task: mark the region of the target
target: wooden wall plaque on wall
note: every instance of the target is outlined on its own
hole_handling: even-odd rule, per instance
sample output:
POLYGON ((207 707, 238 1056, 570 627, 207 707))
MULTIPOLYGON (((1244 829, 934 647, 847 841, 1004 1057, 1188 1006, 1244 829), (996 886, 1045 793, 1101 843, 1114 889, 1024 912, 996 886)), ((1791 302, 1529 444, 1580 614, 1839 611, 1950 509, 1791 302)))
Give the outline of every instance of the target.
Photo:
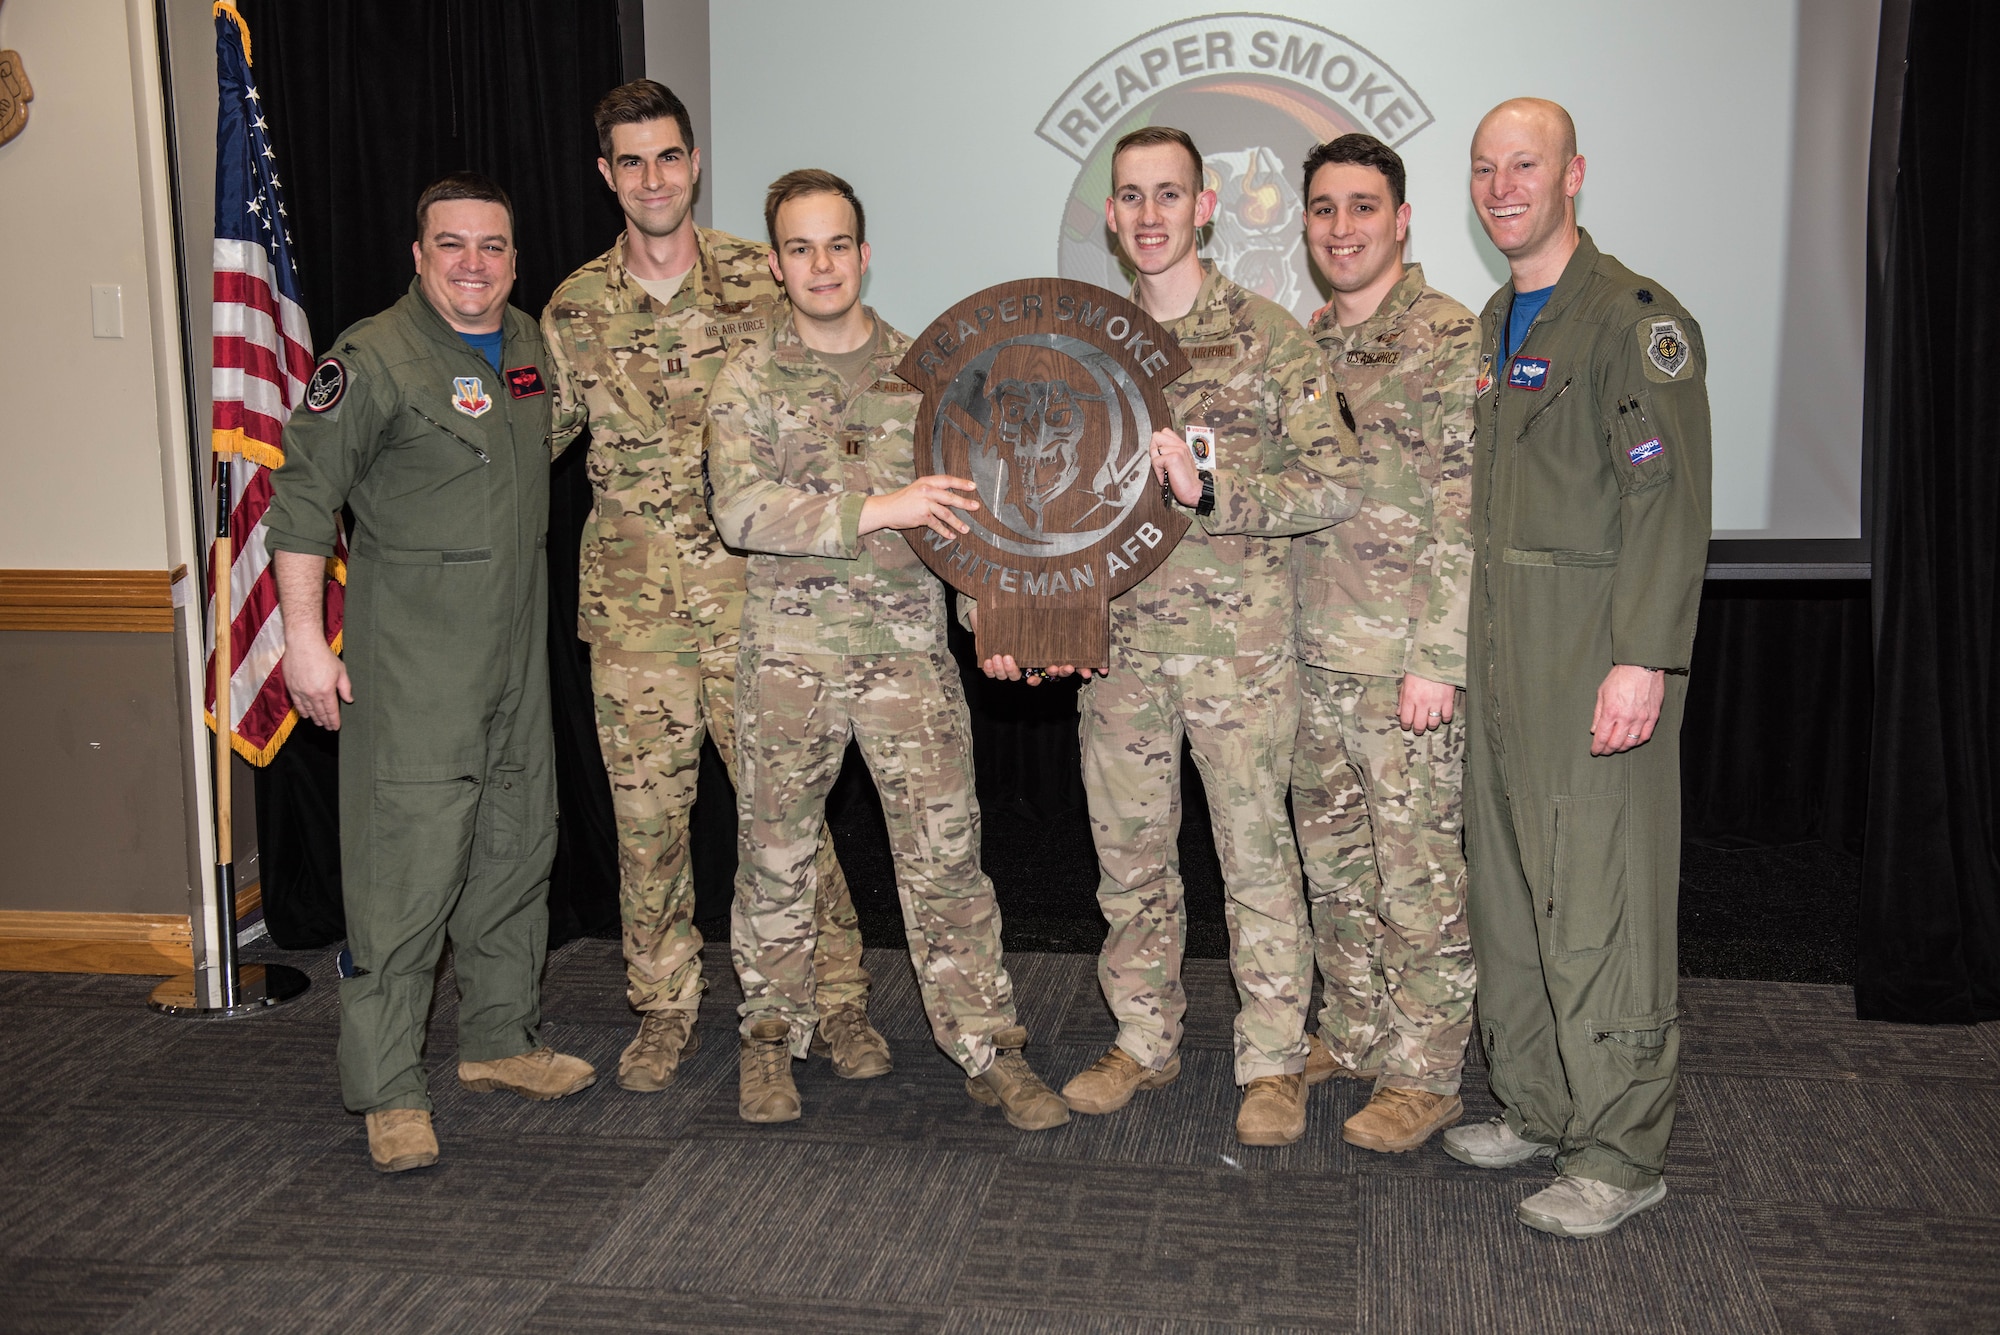
POLYGON ((951 540, 925 528, 904 531, 912 547, 938 576, 978 603, 977 656, 1009 654, 1025 666, 1103 666, 1109 663, 1108 602, 1149 574, 1185 534, 1190 515, 1165 499, 1150 462, 1153 431, 1175 426, 1162 389, 1190 367, 1174 338, 1127 298, 1085 282, 1045 277, 1004 283, 970 295, 939 316, 916 338, 897 374, 923 391, 915 442, 916 473, 969 477, 977 484, 980 510, 956 512, 971 531, 951 540))

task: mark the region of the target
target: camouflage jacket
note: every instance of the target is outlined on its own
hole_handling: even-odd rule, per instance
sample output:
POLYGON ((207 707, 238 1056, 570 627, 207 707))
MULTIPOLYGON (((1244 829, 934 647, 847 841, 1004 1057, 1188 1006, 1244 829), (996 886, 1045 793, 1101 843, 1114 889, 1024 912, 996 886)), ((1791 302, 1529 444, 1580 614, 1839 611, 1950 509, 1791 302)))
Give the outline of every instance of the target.
POLYGON ((581 544, 578 633, 584 639, 638 652, 688 652, 733 638, 741 617, 745 560, 722 544, 705 505, 702 477, 707 397, 730 351, 763 335, 783 309, 782 290, 770 276, 763 244, 700 228, 698 265, 664 309, 625 269, 625 238, 565 279, 543 313, 542 329, 555 369, 556 453, 572 441, 587 421, 591 435, 587 467, 595 496, 595 511, 581 544))
POLYGON ((1288 557, 1290 535, 1312 532, 1350 517, 1360 504, 1359 447, 1325 388, 1319 352, 1288 311, 1239 286, 1204 262, 1206 276, 1190 313, 1164 327, 1177 338, 1193 369, 1165 389, 1177 425, 1208 425, 1215 430, 1214 506, 1209 517, 1196 519, 1176 548, 1146 579, 1110 604, 1113 642, 1140 651, 1227 656, 1289 651, 1292 640, 1293 596, 1288 557))
POLYGON ((788 312, 773 331, 732 354, 711 396, 710 504, 724 540, 751 553, 742 630, 746 646, 782 652, 866 656, 943 647, 945 590, 897 530, 859 534, 861 511, 868 496, 894 490, 914 481, 914 429, 921 395, 894 374, 910 342, 869 310, 881 334, 872 366, 852 396, 799 339, 788 312))
POLYGON ((1355 414, 1366 473, 1363 508, 1346 523, 1293 541, 1292 558, 1297 590, 1297 654, 1303 661, 1325 668, 1372 676, 1402 676, 1405 672, 1462 687, 1465 683, 1465 650, 1471 578, 1470 480, 1479 330, 1472 312, 1425 284, 1421 266, 1411 265, 1371 318, 1353 329, 1341 329, 1331 305, 1315 318, 1310 331, 1324 352, 1326 371, 1355 414))

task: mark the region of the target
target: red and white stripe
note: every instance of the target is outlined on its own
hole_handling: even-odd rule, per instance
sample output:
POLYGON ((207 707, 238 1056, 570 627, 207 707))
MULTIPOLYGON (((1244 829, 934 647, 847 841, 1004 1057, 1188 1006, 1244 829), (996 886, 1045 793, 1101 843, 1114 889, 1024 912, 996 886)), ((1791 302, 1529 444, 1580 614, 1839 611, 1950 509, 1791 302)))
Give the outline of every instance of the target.
MULTIPOLYGON (((276 287, 268 250, 252 241, 214 240, 213 445, 215 453, 240 456, 233 467, 231 598, 231 724, 233 748, 254 764, 267 763, 295 721, 279 667, 284 644, 284 631, 263 521, 272 499, 270 471, 283 462, 282 430, 313 371, 310 333, 304 311, 276 287)), ((213 679, 214 563, 211 559, 208 600, 211 652, 207 703, 211 725, 215 721, 213 679)), ((327 627, 330 642, 337 642, 341 605, 339 586, 329 581, 327 627)))

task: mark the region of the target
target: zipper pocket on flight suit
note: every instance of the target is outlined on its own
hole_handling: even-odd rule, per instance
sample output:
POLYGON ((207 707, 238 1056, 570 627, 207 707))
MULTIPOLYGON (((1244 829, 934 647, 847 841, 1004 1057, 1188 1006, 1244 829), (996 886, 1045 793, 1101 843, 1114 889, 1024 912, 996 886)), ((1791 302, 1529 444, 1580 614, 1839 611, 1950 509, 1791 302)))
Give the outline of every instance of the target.
POLYGON ((411 404, 411 410, 434 428, 461 444, 479 458, 482 463, 491 463, 488 453, 448 428, 425 413, 420 409, 411 404))
POLYGON ((1517 436, 1517 440, 1524 440, 1537 424, 1556 404, 1573 384, 1573 378, 1565 380, 1553 396, 1528 419, 1517 436))

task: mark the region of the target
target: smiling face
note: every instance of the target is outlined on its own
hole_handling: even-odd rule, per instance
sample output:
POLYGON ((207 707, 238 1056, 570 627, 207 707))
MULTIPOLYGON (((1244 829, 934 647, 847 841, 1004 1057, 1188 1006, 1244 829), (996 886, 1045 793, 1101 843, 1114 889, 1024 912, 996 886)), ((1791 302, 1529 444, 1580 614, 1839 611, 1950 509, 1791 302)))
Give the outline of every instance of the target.
POLYGON ((1575 245, 1575 197, 1584 179, 1584 159, 1573 152, 1573 133, 1565 130, 1566 115, 1552 105, 1525 99, 1500 105, 1480 123, 1472 145, 1470 195, 1482 228, 1518 274, 1558 256, 1565 259, 1575 245))
POLYGON ((1316 267, 1336 293, 1357 293, 1379 285, 1390 288, 1402 273, 1402 252, 1410 216, 1409 204, 1395 205, 1390 184, 1381 170, 1355 163, 1327 163, 1315 172, 1308 191, 1306 232, 1309 250, 1316 267))
POLYGON ((1143 275, 1158 276, 1184 264, 1200 265, 1195 253, 1198 230, 1212 219, 1216 205, 1215 192, 1199 189, 1200 167, 1180 144, 1141 144, 1117 153, 1113 163, 1113 191, 1106 205, 1106 220, 1130 263, 1143 275))
POLYGON ((692 225, 690 214, 700 167, 700 151, 685 145, 679 125, 671 116, 611 126, 612 157, 598 159, 599 172, 613 190, 630 225, 643 235, 664 238, 692 225))
POLYGON ((490 333, 500 328, 516 271, 516 255, 506 208, 497 202, 478 200, 447 200, 434 203, 427 209, 422 238, 412 246, 421 292, 453 328, 463 333, 490 333))
POLYGON ((773 228, 777 241, 769 262, 774 277, 782 283, 798 316, 831 326, 846 318, 860 300, 862 277, 868 268, 869 246, 856 240, 857 220, 853 207, 839 194, 818 191, 789 199, 777 207, 773 228))

